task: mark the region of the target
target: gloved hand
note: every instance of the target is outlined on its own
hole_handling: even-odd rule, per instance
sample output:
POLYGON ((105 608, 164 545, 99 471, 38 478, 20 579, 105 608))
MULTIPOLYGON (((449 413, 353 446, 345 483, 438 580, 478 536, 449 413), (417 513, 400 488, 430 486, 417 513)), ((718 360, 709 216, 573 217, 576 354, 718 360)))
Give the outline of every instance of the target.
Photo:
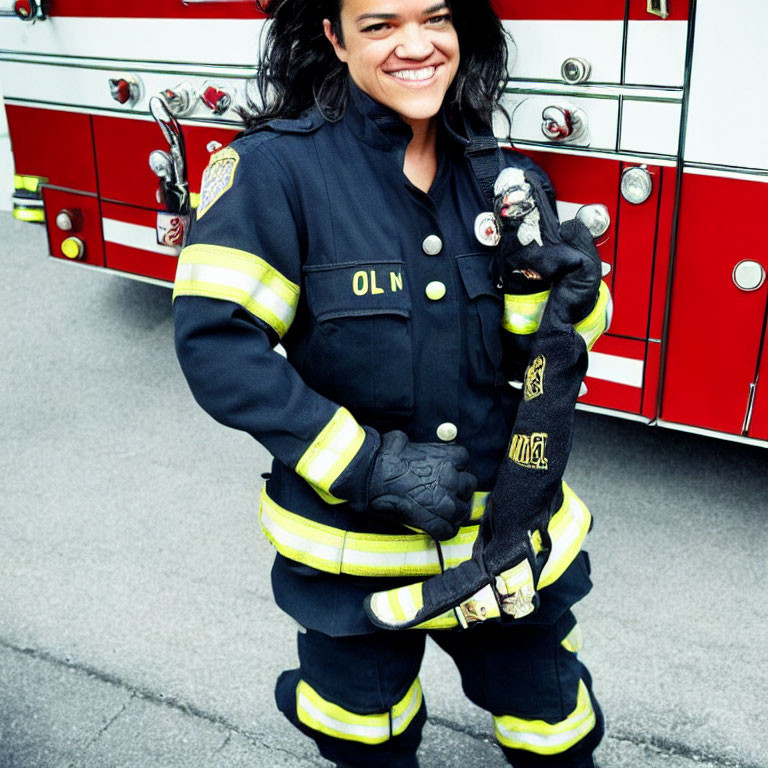
POLYGON ((502 260, 505 289, 523 286, 533 279, 549 284, 560 282, 560 299, 557 308, 562 324, 575 324, 587 317, 596 304, 602 276, 602 264, 591 234, 583 223, 575 219, 560 223, 538 178, 534 175, 526 176, 521 170, 509 168, 502 171, 496 182, 494 210, 501 224, 503 235, 499 247, 502 260), (563 278, 567 273, 568 279, 563 283, 563 278))
MULTIPOLYGON (((563 501, 562 479, 570 451, 574 408, 587 364, 586 341, 573 329, 574 320, 583 318, 595 303, 600 280, 600 263, 582 237, 582 225, 561 226, 533 179, 530 188, 535 204, 518 207, 522 214, 505 216, 507 203, 498 206, 498 214, 507 221, 501 242, 508 270, 527 279, 533 274, 553 284, 534 344, 507 456, 502 463, 470 560, 429 580, 368 596, 364 605, 372 623, 383 628, 448 628, 505 616, 518 619, 532 613, 537 605, 537 590, 550 545, 546 526, 563 501), (524 224, 529 231, 519 236, 524 224)), ((518 189, 508 202, 526 202, 518 189)))
POLYGON ((393 431, 382 435, 382 443, 375 458, 369 484, 369 508, 381 516, 427 533, 435 539, 444 540, 456 535, 460 525, 470 514, 470 503, 477 481, 472 475, 464 471, 469 462, 469 455, 464 447, 441 443, 411 443, 403 432, 393 431))

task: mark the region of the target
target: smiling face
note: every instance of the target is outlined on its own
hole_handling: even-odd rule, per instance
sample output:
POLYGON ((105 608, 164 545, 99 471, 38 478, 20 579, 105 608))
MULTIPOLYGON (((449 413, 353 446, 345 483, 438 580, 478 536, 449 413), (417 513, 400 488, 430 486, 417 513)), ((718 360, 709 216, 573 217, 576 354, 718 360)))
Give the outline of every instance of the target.
POLYGON ((460 59, 458 37, 452 22, 448 4, 439 0, 343 0, 340 19, 343 41, 336 38, 327 19, 324 23, 325 33, 331 42, 339 59, 348 65, 350 75, 356 85, 377 101, 393 110, 412 126, 430 120, 439 112, 445 96, 457 72, 460 59))

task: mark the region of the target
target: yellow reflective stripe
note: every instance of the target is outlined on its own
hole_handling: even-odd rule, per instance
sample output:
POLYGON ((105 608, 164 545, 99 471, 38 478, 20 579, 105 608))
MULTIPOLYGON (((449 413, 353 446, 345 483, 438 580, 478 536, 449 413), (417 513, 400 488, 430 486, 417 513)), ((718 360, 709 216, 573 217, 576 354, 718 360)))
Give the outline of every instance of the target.
POLYGON ((422 582, 418 582, 398 588, 375 593, 370 596, 370 607, 374 614, 384 622, 394 627, 412 620, 423 607, 422 582))
MULTIPOLYGON (((529 335, 537 332, 549 295, 549 291, 526 295, 512 295, 508 294, 504 295, 505 307, 502 327, 507 331, 521 335, 529 335)), ((613 305, 609 287, 601 281, 596 305, 587 317, 577 323, 574 328, 584 339, 590 350, 598 339, 608 328, 612 318, 613 305)))
MULTIPOLYGON (((378 577, 429 576, 441 573, 441 558, 445 568, 452 568, 469 559, 479 530, 479 525, 464 526, 453 539, 437 543, 426 534, 385 535, 349 531, 319 523, 285 509, 272 500, 263 487, 261 494, 259 515, 263 533, 283 556, 328 573, 378 577)), ((564 500, 560 508, 551 520, 548 527, 552 548, 537 585, 540 590, 558 579, 578 554, 591 522, 589 510, 567 485, 563 482, 564 500)))
MULTIPOLYGON (((440 560, 435 542, 427 534, 384 535, 352 532, 315 522, 285 509, 273 501, 263 487, 260 502, 260 522, 265 535, 282 555, 325 572, 363 576, 427 576, 441 573, 440 560)), ((473 526, 471 536, 474 541, 477 526, 473 526)), ((463 537, 461 531, 457 538, 463 537)))
POLYGON ((588 691, 584 682, 580 680, 576 707, 565 720, 552 724, 542 720, 527 720, 512 716, 494 717, 496 736, 499 742, 507 748, 523 750, 544 755, 560 754, 574 745, 593 729, 596 723, 596 718, 588 691))
POLYGON ((18 191, 24 191, 38 194, 40 185, 48 179, 41 177, 26 175, 14 174, 14 189, 18 191))
POLYGON ((479 531, 479 525, 473 525, 460 528, 459 533, 451 539, 441 542, 437 544, 442 554, 443 562, 446 569, 455 567, 461 563, 471 558, 472 550, 479 531))
POLYGON ((418 624, 414 629, 435 630, 442 630, 453 629, 459 626, 459 622, 455 609, 451 609, 443 614, 427 621, 418 624))
POLYGON ((365 432, 346 408, 340 407, 332 418, 306 450, 296 465, 296 472, 307 481, 328 504, 337 504, 345 502, 330 494, 330 488, 355 457, 365 440, 365 432))
POLYGON ((518 295, 504 294, 504 314, 502 320, 502 327, 509 332, 524 335, 535 333, 538 329, 550 292, 548 290, 539 293, 518 295))
POLYGON ((344 531, 320 524, 286 510, 272 501, 264 489, 262 489, 259 514, 262 529, 266 537, 277 549, 284 556, 320 570, 336 574, 341 573, 341 557, 344 545, 344 531))
POLYGON ((561 642, 562 647, 573 653, 578 653, 583 647, 583 639, 580 625, 576 624, 568 634, 561 642))
POLYGON ((324 699, 302 679, 297 686, 297 714, 300 722, 311 728, 334 738, 360 742, 368 744, 382 744, 390 739, 390 719, 388 713, 365 715, 358 715, 324 699))
POLYGON ((305 680, 300 680, 296 690, 298 718, 304 725, 334 738, 370 744, 381 744, 405 731, 421 708, 423 700, 422 688, 417 678, 401 700, 395 704, 390 712, 361 715, 350 711, 323 698, 305 680))
POLYGON ((423 696, 423 692, 418 677, 402 700, 393 706, 391 714, 391 728, 393 736, 397 736, 403 733, 410 724, 422 706, 423 696))
POLYGON ((562 483, 564 498, 560 508, 551 519, 548 526, 548 530, 552 545, 552 549, 539 577, 537 588, 541 589, 555 582, 564 572, 580 551, 583 541, 589 530, 591 522, 591 515, 587 507, 565 482, 562 483))
POLYGON ((612 298, 608 286, 603 282, 601 282, 597 301, 595 306, 591 313, 583 320, 578 323, 574 326, 575 330, 583 337, 587 345, 587 348, 591 350, 597 340, 609 328, 612 317, 613 307, 612 298))
POLYGON ((15 204, 13 211, 13 217, 19 220, 27 222, 45 222, 45 210, 41 207, 29 208, 17 206, 15 204))
POLYGON ((176 275, 173 297, 188 295, 232 301, 241 305, 252 314, 265 322, 281 337, 287 332, 295 316, 300 293, 299 286, 287 279, 277 270, 261 258, 253 254, 233 248, 204 244, 195 244, 185 248, 180 255, 176 275))
POLYGON ((484 515, 489 495, 490 497, 490 492, 474 492, 471 503, 471 511, 470 520, 473 522, 479 521, 484 515))

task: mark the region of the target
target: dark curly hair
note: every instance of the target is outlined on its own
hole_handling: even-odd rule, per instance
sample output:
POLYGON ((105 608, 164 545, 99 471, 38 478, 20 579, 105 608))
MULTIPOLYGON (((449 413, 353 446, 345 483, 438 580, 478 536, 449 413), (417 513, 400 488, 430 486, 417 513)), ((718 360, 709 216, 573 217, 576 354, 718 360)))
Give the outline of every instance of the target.
MULTIPOLYGON (((334 121, 343 117, 348 98, 347 66, 338 59, 323 31, 323 19, 330 19, 334 34, 343 42, 340 18, 342 0, 256 0, 257 6, 271 18, 264 42, 262 65, 255 79, 259 97, 258 104, 248 98, 248 109, 240 112, 248 130, 252 130, 273 119, 296 117, 315 105, 327 120, 334 121)), ((462 117, 483 127, 490 127, 493 113, 497 107, 507 78, 507 36, 490 0, 447 0, 460 43, 461 59, 458 72, 446 96, 449 119, 460 127, 462 117)))

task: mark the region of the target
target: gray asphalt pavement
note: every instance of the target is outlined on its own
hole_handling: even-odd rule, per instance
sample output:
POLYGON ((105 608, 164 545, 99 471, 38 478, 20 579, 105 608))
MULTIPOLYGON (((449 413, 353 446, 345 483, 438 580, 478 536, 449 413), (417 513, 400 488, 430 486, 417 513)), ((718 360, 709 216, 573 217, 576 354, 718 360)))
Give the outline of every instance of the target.
MULTIPOLYGON (((285 723, 273 704, 272 684, 278 672, 295 664, 294 624, 272 604, 269 582, 272 549, 259 533, 255 501, 269 457, 250 437, 220 427, 198 408, 189 393, 173 354, 170 291, 48 260, 43 228, 19 223, 3 212, 0 216, 0 277, 4 286, 0 312, 0 768, 240 768, 325 766, 312 745, 285 723)), ((595 589, 576 609, 587 641, 584 653, 608 719, 608 736, 598 754, 601 768, 767 768, 768 760, 768 451, 581 413, 567 479, 595 512, 596 526, 589 540, 595 589)), ((456 674, 439 650, 430 645, 421 676, 431 713, 420 755, 424 768, 505 765, 493 742, 490 718, 464 700, 456 674)))

